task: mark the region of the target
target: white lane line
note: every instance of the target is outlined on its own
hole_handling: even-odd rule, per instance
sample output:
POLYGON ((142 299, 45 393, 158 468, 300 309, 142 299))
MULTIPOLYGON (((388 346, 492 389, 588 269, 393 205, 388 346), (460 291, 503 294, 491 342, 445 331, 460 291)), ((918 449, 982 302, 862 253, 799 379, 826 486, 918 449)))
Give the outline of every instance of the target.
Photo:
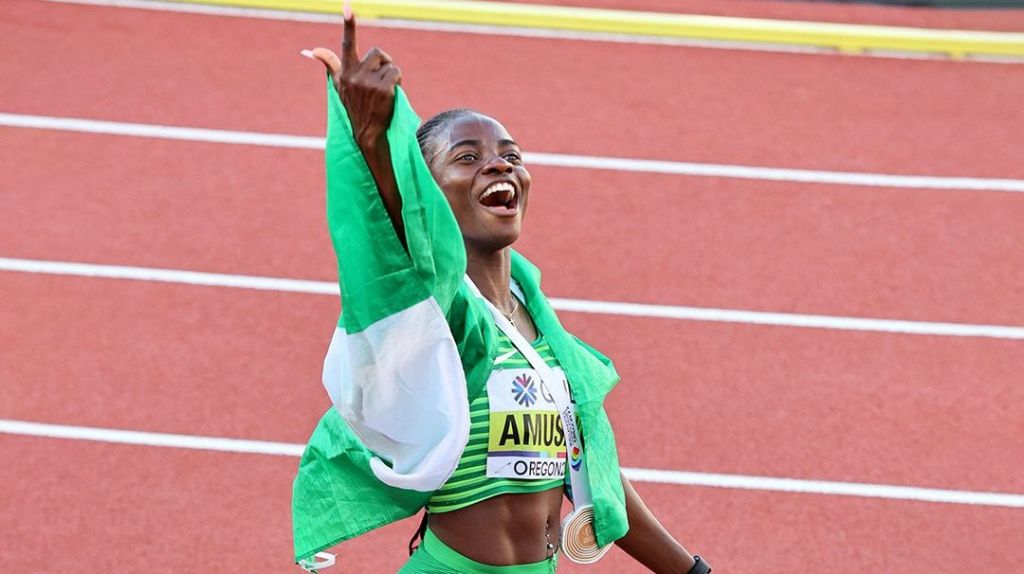
POLYGON ((0 126, 20 128, 55 130, 85 133, 175 140, 195 142, 320 150, 325 149, 325 138, 318 137, 183 127, 149 124, 104 121, 74 118, 0 113, 0 126))
POLYGON ((672 319, 808 328, 961 337, 985 337, 1009 339, 1024 339, 1024 327, 885 319, 770 312, 630 303, 551 298, 551 305, 559 311, 672 319))
POLYGON ((630 468, 623 468, 624 472, 629 479, 638 481, 682 485, 783 492, 835 495, 976 505, 1024 508, 1024 495, 1004 493, 938 489, 932 488, 864 483, 857 483, 742 475, 630 468))
MULTIPOLYGON (((976 324, 931 322, 755 311, 557 298, 550 298, 551 305, 558 311, 711 322, 890 333, 957 337, 983 337, 1005 339, 1024 340, 1024 327, 976 324)), ((331 282, 152 268, 10 258, 0 258, 0 271, 4 271, 145 281, 316 294, 339 296, 338 284, 331 282)))
POLYGON ((303 453, 304 445, 286 443, 161 433, 39 423, 14 420, 0 419, 0 432, 15 435, 101 442, 156 447, 162 447, 240 453, 299 457, 303 453))
MULTIPOLYGON (((1018 494, 939 489, 904 486, 711 473, 635 468, 623 468, 624 473, 630 480, 678 485, 811 494, 818 494, 1016 508, 1024 508, 1024 495, 1018 494)), ((300 457, 305 445, 298 444, 188 435, 51 424, 14 420, 0 419, 0 433, 15 435, 169 448, 177 448, 221 452, 300 457)))
POLYGON ((572 168, 595 169, 704 177, 715 177, 772 181, 877 187, 983 191, 1024 192, 1024 180, 992 178, 925 176, 798 169, 684 162, 540 153, 525 154, 524 161, 540 165, 572 168))
POLYGON ((254 276, 223 274, 191 271, 141 267, 8 258, 0 257, 0 271, 6 271, 129 280, 250 289, 284 292, 319 294, 340 296, 340 291, 337 283, 330 282, 254 276))
MULTIPOLYGON (((1024 193, 1024 180, 1016 179, 906 175, 781 168, 590 156, 536 152, 525 154, 525 161, 533 165, 691 176, 876 187, 1013 192, 1024 193)), ((210 143, 318 150, 324 150, 324 138, 320 137, 210 129, 46 116, 0 113, 0 126, 30 129, 41 129, 210 143)))

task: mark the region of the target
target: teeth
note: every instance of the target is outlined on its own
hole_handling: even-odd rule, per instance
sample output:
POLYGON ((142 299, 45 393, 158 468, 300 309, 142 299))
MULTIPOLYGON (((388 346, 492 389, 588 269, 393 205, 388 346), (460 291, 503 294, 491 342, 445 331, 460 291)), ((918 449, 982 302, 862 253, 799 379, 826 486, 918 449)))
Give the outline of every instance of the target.
POLYGON ((492 194, 499 192, 506 191, 511 192, 514 197, 515 192, 515 188, 512 184, 505 182, 500 182, 493 184, 487 188, 481 197, 481 199, 485 198, 492 194))

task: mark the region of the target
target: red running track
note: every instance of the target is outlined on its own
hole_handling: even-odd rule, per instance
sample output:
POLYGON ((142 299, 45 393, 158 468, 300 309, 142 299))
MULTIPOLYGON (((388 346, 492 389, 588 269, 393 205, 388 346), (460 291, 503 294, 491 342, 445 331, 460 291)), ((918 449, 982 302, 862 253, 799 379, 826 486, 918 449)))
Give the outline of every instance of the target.
MULTIPOLYGON (((423 114, 456 104, 453 93, 501 116, 530 150, 692 161, 945 175, 1020 177, 1021 111, 1009 103, 1023 81, 1015 66, 811 56, 420 33, 364 28, 364 39, 382 43, 405 68, 406 84, 423 114)), ((932 320, 1023 324, 1020 194, 921 191, 753 182, 534 168, 535 189, 524 250, 545 269, 547 290, 555 296, 932 320)), ((1011 492, 1024 492, 1016 462, 1024 459, 1021 342, 856 333, 565 314, 567 326, 614 357, 625 381, 609 400, 624 463, 630 466, 1011 492)), ((333 297, 0 273, 0 418, 301 443, 328 402, 318 384, 319 366, 339 308, 333 297)), ((322 170, 318 153, 0 128, 0 188, 4 189, 0 255, 332 280, 334 267, 322 219, 322 170)), ((3 78, 0 111, 312 135, 323 131, 323 92, 319 76, 295 50, 337 36, 333 27, 56 5, 17 0, 0 19, 3 78), (61 54, 61 73, 46 73, 38 54, 61 54)), ((103 571, 158 555, 151 572, 205 572, 229 560, 248 573, 289 570, 288 495, 296 459, 82 443, 0 435, 0 450, 17 472, 0 479, 11 526, 0 551, 0 571, 24 571, 47 556, 46 571, 103 571)), ((969 552, 978 570, 1013 572, 1023 567, 1021 510, 642 484, 640 490, 677 537, 728 571, 907 572, 946 572, 969 552)), ((352 571, 394 571, 413 525, 406 522, 342 546, 342 558, 352 571)), ((588 573, 638 571, 618 551, 588 573)))
MULTIPOLYGON (((5 459, 14 460, 13 477, 4 481, 20 493, 17 503, 5 509, 4 551, 0 563, 5 572, 94 572, 142 569, 155 574, 225 570, 248 572, 288 572, 290 559, 289 518, 288 492, 294 459, 58 441, 0 436, 5 459)), ((968 548, 973 566, 997 572, 1016 572, 1024 563, 1011 551, 1019 538, 1020 510, 994 509, 983 512, 961 506, 844 498, 811 498, 807 496, 638 484, 641 495, 662 513, 666 527, 696 548, 712 548, 716 568, 731 572, 764 572, 767 568, 796 572, 953 572, 968 548)), ((344 545, 338 572, 393 572, 401 565, 405 542, 417 524, 407 520, 344 545)), ((566 563, 559 573, 639 572, 622 552, 614 550, 598 565, 585 568, 566 563)))
MULTIPOLYGON (((614 357, 625 380, 609 402, 626 466, 900 484, 971 490, 1023 491, 1024 479, 1014 470, 1024 451, 1019 440, 1024 389, 1018 383, 1022 366, 1019 342, 890 335, 565 314, 567 326, 614 357), (711 411, 715 424, 707 425, 700 413, 711 411)), ((0 364, 2 417, 69 424, 303 443, 328 401, 318 384, 320 362, 332 333, 338 305, 334 297, 79 278, 3 274, 0 283, 11 302, 0 307, 7 319, 2 332, 5 350, 24 360, 0 364), (46 305, 16 305, 38 298, 46 305)))
MULTIPOLYGON (((403 68, 403 81, 423 117, 457 105, 473 106, 502 119, 527 150, 580 154, 767 166, 933 175, 1024 178, 1018 150, 1024 147, 1024 110, 1016 103, 1024 89, 1024 75, 1013 65, 787 54, 419 32, 364 28, 363 49, 376 43, 387 48, 403 68)), ((0 61, 0 77, 20 79, 6 84, 1 101, 7 112, 124 121, 310 135, 322 133, 324 89, 314 64, 298 55, 298 50, 315 44, 336 45, 338 33, 332 26, 47 4, 32 0, 11 0, 0 23, 0 44, 9 56, 0 61), (60 73, 47 73, 42 54, 60 54, 60 73)))
MULTIPOLYGON (((545 268, 548 292, 555 296, 746 309, 991 324, 1024 324, 1024 252, 1024 204, 1018 194, 866 188, 716 179, 535 167, 526 234, 519 247, 545 268)), ((0 245, 7 256, 99 262, 219 272, 334 280, 334 262, 322 217, 322 156, 319 152, 153 140, 32 130, 8 130, 0 143, 0 166, 6 173, 10 221, 0 229, 0 245), (49 158, 60 158, 60 171, 40 159, 42 149, 49 158), (97 170, 97 156, 110 165, 97 170)))

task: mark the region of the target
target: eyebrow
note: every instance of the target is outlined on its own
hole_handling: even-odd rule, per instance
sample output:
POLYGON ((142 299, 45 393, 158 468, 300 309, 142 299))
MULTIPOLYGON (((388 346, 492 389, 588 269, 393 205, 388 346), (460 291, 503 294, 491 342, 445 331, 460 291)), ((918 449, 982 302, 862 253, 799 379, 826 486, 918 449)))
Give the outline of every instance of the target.
MULTIPOLYGON (((462 146, 478 146, 482 143, 478 140, 472 139, 468 139, 464 140, 461 140, 451 145, 448 149, 452 150, 462 146)), ((510 145, 518 147, 518 144, 514 140, 508 139, 502 139, 497 142, 501 145, 510 145)))

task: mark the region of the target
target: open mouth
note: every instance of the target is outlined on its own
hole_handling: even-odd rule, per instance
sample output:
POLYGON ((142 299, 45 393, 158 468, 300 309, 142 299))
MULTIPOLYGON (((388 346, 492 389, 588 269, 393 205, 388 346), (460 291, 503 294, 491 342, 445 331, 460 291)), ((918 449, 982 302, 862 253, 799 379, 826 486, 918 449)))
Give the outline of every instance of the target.
POLYGON ((496 182, 488 187, 479 198, 479 203, 489 211, 497 215, 504 216, 514 215, 518 212, 519 200, 519 194, 513 184, 509 182, 496 182))

